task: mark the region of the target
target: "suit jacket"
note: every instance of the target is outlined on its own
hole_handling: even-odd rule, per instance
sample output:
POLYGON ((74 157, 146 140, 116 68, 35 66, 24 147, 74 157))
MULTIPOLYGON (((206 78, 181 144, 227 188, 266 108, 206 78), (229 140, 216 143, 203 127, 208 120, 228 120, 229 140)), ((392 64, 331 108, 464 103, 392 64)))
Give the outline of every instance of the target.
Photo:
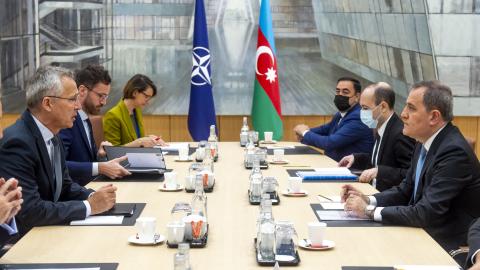
MULTIPOLYGON (((480 219, 477 219, 474 224, 470 227, 468 235, 468 241, 469 251, 465 266, 464 268, 466 269, 472 266, 472 257, 476 251, 480 250, 480 219)), ((477 260, 480 253, 477 253, 477 260)))
POLYGON ((301 140, 301 143, 314 146, 325 150, 325 154, 334 160, 338 161, 345 156, 355 153, 367 153, 371 152, 374 144, 373 131, 360 121, 360 105, 357 104, 350 109, 340 122, 341 115, 338 111, 333 117, 332 121, 324 125, 310 129, 301 140))
POLYGON ((24 234, 34 226, 65 224, 72 220, 84 219, 86 215, 86 207, 82 201, 87 199, 92 190, 88 190, 71 180, 65 162, 65 154, 62 146, 61 151, 63 174, 63 182, 59 200, 54 203, 55 181, 52 166, 44 140, 30 112, 27 109, 16 123, 6 129, 3 138, 0 142, 0 175, 6 178, 14 177, 18 180, 21 187, 24 201, 21 210, 16 216, 17 226, 20 234, 24 234))
POLYGON ((90 132, 91 140, 90 144, 81 118, 78 113, 71 129, 70 128, 61 130, 58 135, 62 140, 65 150, 66 163, 71 177, 74 181, 83 186, 84 186, 94 179, 92 175, 92 163, 97 161, 97 150, 92 131, 90 132))
POLYGON ((480 164, 472 149, 468 144, 458 129, 449 122, 436 136, 426 156, 420 176, 415 199, 413 195, 416 167, 422 145, 418 143, 415 150, 413 160, 405 178, 400 185, 374 195, 377 200, 377 205, 386 207, 381 211, 382 223, 389 224, 422 227, 446 250, 456 249, 460 246, 466 244, 468 228, 474 219, 480 216, 480 164))
MULTIPOLYGON (((104 135, 105 139, 111 143, 115 146, 119 145, 123 145, 132 142, 138 138, 128 110, 122 99, 112 108, 104 115, 103 120, 104 135)), ((146 136, 144 134, 143 118, 141 110, 136 108, 135 110, 136 118, 139 127, 140 133, 140 137, 146 136)))
MULTIPOLYGON (((377 165, 378 171, 376 179, 376 188, 380 191, 382 191, 397 185, 405 178, 407 171, 410 166, 412 156, 415 144, 415 140, 402 134, 404 124, 399 117, 394 113, 386 125, 385 131, 381 139, 380 148, 378 149, 377 160, 377 165)), ((371 161, 373 154, 372 152, 368 153, 362 153, 354 154, 354 163, 352 168, 364 170, 374 167, 371 161)))

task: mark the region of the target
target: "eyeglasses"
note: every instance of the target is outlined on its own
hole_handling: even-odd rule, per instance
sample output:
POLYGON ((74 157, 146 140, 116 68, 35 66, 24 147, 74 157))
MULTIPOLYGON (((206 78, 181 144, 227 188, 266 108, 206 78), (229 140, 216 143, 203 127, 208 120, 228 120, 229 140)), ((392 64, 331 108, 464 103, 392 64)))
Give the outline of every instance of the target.
POLYGON ((139 92, 142 94, 143 94, 146 99, 149 100, 153 97, 153 95, 149 95, 143 92, 139 92))
POLYGON ((46 97, 55 98, 59 99, 66 100, 71 103, 75 103, 78 102, 79 98, 79 94, 78 93, 74 95, 74 96, 70 98, 57 96, 44 96, 46 97))
POLYGON ((95 91, 89 87, 85 85, 84 85, 88 90, 96 94, 100 100, 106 101, 108 99, 109 95, 107 94, 99 93, 95 91))

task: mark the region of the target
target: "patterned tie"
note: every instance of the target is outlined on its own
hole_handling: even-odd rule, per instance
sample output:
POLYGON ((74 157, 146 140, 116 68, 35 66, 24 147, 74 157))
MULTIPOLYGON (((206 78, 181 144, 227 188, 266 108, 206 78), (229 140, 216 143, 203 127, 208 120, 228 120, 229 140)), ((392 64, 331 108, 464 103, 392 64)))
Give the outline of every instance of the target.
POLYGON ((53 145, 53 162, 55 181, 56 185, 55 187, 54 202, 57 202, 60 196, 62 188, 63 179, 62 175, 61 156, 59 141, 57 137, 52 137, 51 142, 53 145))
POLYGON ((418 159, 416 169, 415 176, 414 195, 414 201, 416 196, 418 185, 419 185, 420 177, 424 163, 427 152, 424 146, 422 145, 421 151, 418 159))
POLYGON ((88 118, 85 120, 89 129, 89 136, 87 136, 90 140, 89 139, 90 147, 92 152, 92 156, 96 158, 97 150, 94 138, 92 125, 90 119, 88 118))

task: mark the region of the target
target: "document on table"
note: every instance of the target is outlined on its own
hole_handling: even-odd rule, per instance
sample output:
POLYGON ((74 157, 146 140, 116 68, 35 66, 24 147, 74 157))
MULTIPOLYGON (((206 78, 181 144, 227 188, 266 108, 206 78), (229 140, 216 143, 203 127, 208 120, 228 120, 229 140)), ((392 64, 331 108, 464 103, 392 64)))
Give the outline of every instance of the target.
POLYGON ((95 267, 91 268, 30 268, 26 269, 20 268, 13 268, 11 269, 20 270, 99 270, 102 268, 98 267, 95 267))
POLYGON ((398 265, 393 267, 395 268, 393 269, 400 270, 458 270, 461 269, 457 266, 453 266, 437 265, 398 265))
POLYGON ((72 221, 71 220, 70 225, 76 226, 89 225, 121 225, 123 221, 124 216, 90 216, 83 220, 78 220, 72 221))
POLYGON ((301 171, 297 172, 297 175, 305 180, 344 180, 355 181, 358 177, 350 172, 349 168, 341 167, 334 168, 314 168, 314 172, 310 171, 301 171))
POLYGON ((344 207, 345 203, 335 202, 322 202, 320 204, 324 210, 344 210, 344 207))
POLYGON ((154 146, 154 148, 161 148, 163 153, 165 154, 166 152, 164 151, 173 151, 178 152, 179 148, 189 148, 189 143, 171 143, 167 146, 154 146))
POLYGON ((130 153, 126 153, 128 160, 130 169, 131 168, 164 168, 163 163, 161 159, 156 153, 130 153))
POLYGON ((289 145, 291 146, 287 146, 273 145, 267 145, 266 148, 269 149, 295 149, 295 146, 289 145))
POLYGON ((361 218, 354 216, 349 215, 348 213, 342 210, 338 211, 334 211, 330 210, 326 211, 322 210, 316 210, 317 214, 323 222, 324 221, 335 221, 364 220, 370 220, 367 218, 361 218))

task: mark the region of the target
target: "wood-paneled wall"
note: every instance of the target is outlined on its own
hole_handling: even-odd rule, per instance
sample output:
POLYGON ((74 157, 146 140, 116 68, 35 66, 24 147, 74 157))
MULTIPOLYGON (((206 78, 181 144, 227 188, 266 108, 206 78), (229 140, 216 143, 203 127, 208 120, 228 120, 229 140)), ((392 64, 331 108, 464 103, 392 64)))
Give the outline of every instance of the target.
MULTIPOLYGON (((153 134, 162 136, 165 141, 193 141, 188 131, 187 119, 187 115, 144 115, 144 123, 146 130, 146 134, 153 134)), ((317 116, 310 115, 306 116, 283 116, 284 128, 284 136, 283 140, 288 141, 295 141, 296 139, 293 131, 293 127, 298 124, 303 123, 312 127, 323 124, 331 119, 331 116, 317 116)), ((239 134, 242 123, 243 116, 217 116, 217 120, 219 133, 219 139, 222 141, 235 141, 239 140, 239 134)), ((453 121, 455 125, 459 127, 465 137, 469 138, 475 142, 475 151, 478 157, 480 157, 480 116, 472 117, 457 116, 453 121)), ((18 114, 4 114, 1 122, 4 128, 12 124, 19 116, 18 114)), ((252 127, 249 117, 249 126, 252 127)))

